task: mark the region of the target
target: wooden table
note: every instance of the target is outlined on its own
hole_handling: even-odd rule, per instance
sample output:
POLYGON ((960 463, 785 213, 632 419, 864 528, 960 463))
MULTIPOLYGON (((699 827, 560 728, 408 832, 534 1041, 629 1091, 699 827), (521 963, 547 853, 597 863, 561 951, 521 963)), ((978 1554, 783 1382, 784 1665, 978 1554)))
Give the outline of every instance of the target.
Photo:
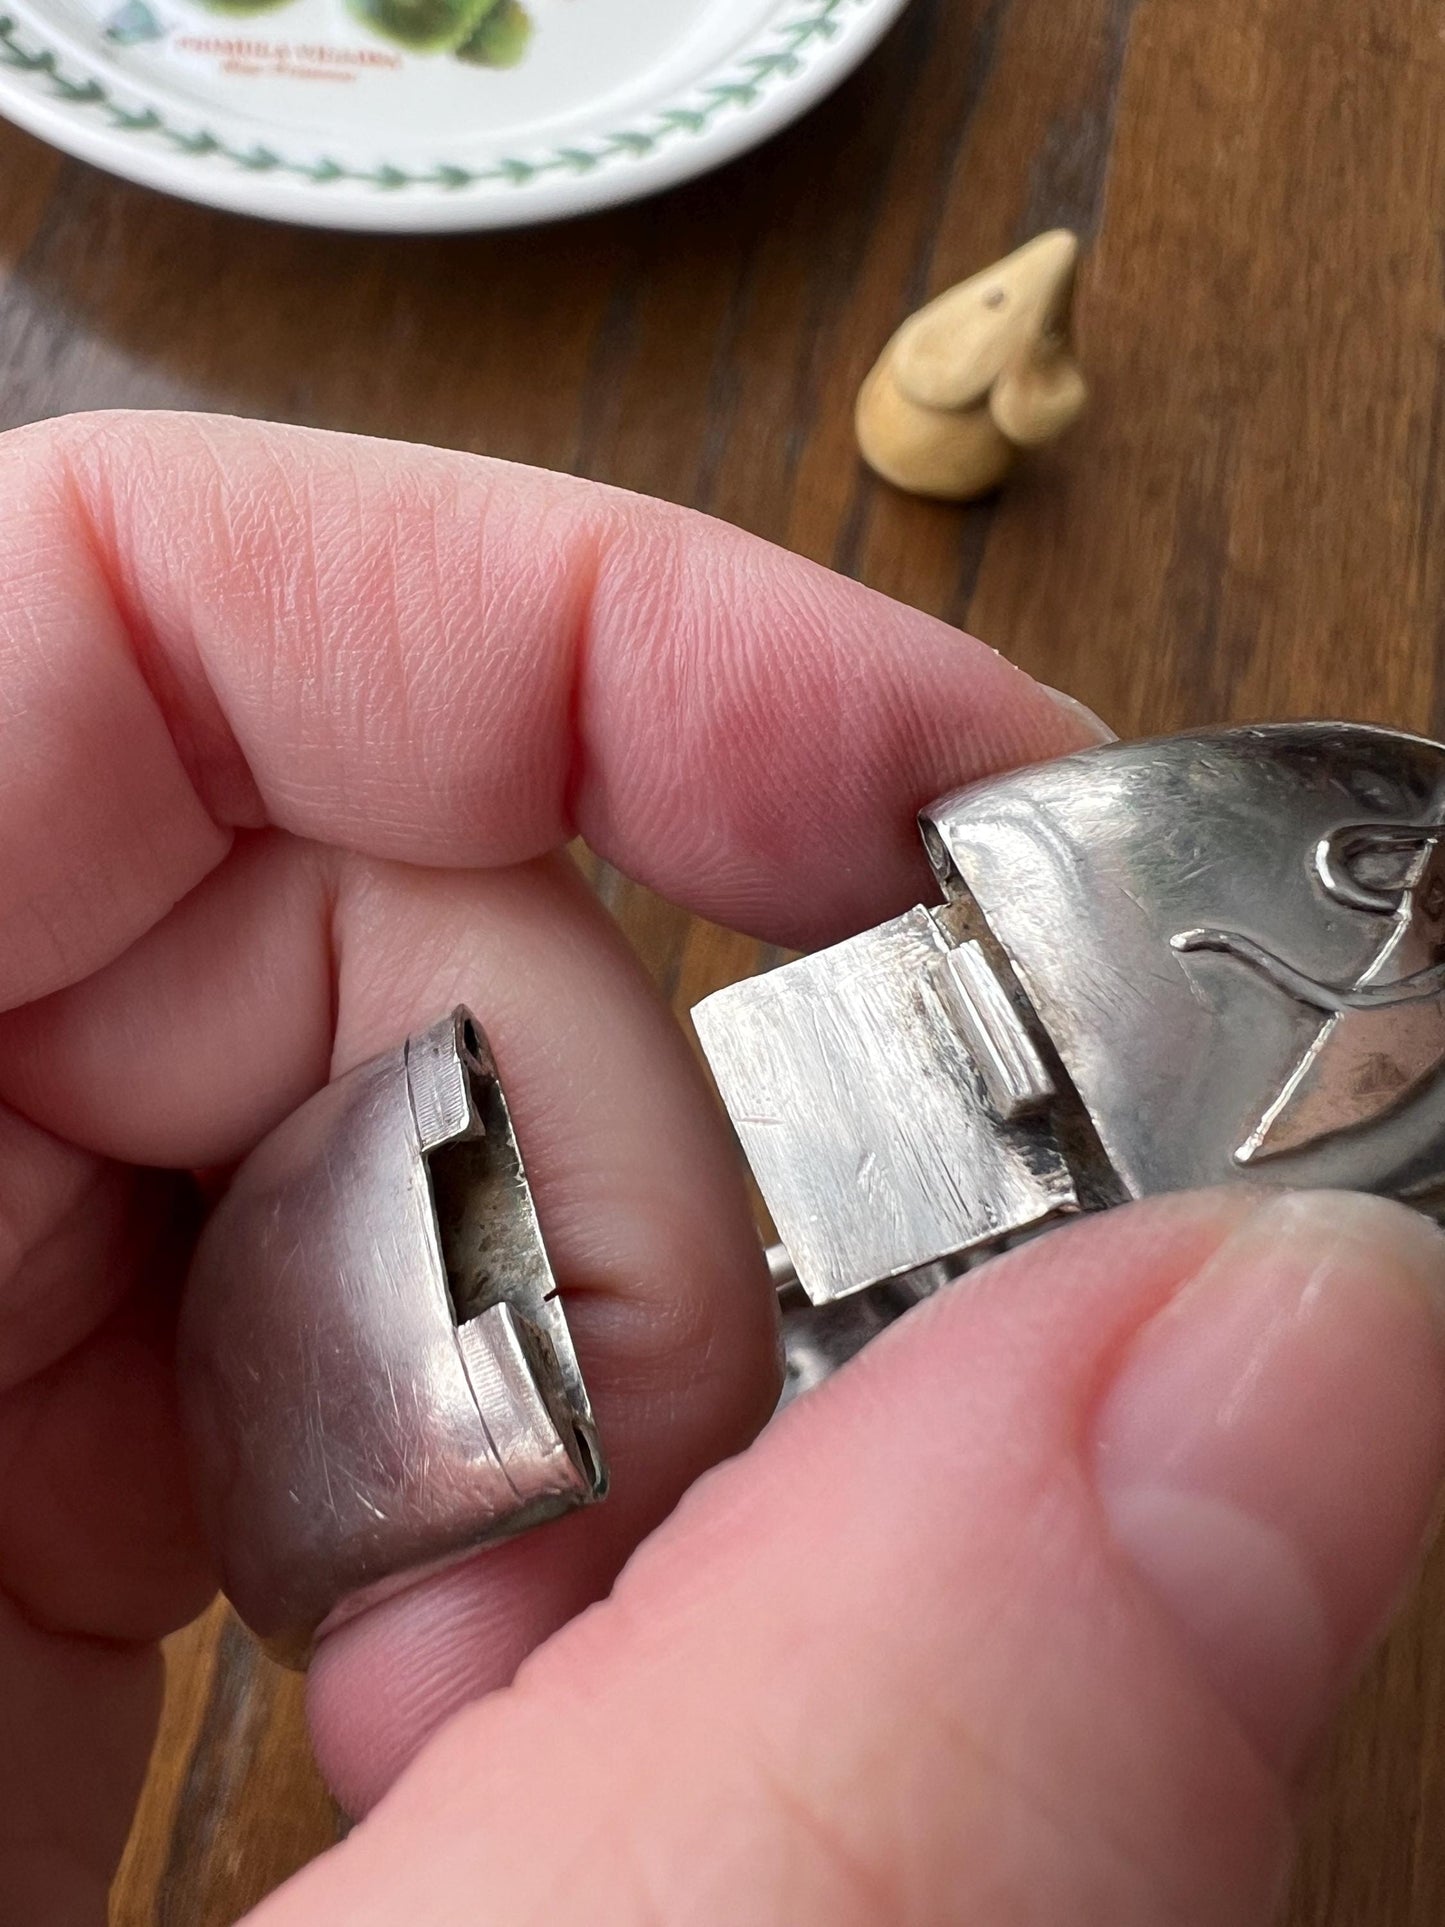
MULTIPOLYGON (((722 174, 645 205, 542 232, 421 241, 317 236, 205 212, 119 184, 0 128, 0 424, 96 405, 197 406, 452 445, 585 474, 705 508, 983 634, 1048 681, 1077 691, 1126 735, 1220 718, 1332 712, 1445 731, 1445 495, 1437 452, 1445 406, 1441 207, 1445 207, 1445 43, 1438 0, 918 0, 876 58, 808 122, 722 174), (1078 328, 1095 401, 1083 425, 997 502, 961 511, 906 499, 870 481, 853 457, 849 414, 856 385, 890 328, 920 299, 1056 222, 1087 238, 1078 328)), ((218 1610, 174 1642, 164 1733, 114 1908, 117 1927, 203 1927, 227 1921, 334 1837, 335 1817, 308 1764, 295 1681, 270 1671, 218 1610)), ((1287 1918, 1296 1927, 1402 1927, 1445 1920, 1445 1559, 1436 1559, 1403 1626, 1362 1687, 1322 1777, 1287 1918)), ((755 946, 695 924, 612 876, 600 884, 679 1007, 755 964, 755 946)))

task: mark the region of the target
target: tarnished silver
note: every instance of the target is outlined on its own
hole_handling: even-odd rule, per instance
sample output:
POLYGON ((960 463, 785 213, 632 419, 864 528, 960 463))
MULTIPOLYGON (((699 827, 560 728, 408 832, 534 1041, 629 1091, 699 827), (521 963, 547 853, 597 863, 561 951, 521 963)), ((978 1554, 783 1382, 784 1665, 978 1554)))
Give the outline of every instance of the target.
POLYGON ((463 1009, 333 1082, 270 1134, 241 1167, 203 1234, 184 1298, 180 1331, 180 1384, 200 1503, 226 1591, 242 1617, 281 1659, 303 1664, 316 1634, 428 1568, 604 1495, 606 1476, 591 1411, 536 1218, 505 1099, 480 1026, 463 1009))
POLYGON ((856 1292, 842 1300, 814 1306, 806 1296, 782 1244, 769 1246, 767 1253, 777 1294, 784 1367, 784 1376, 776 1411, 782 1410, 823 1381, 912 1306, 957 1275, 956 1269, 940 1263, 856 1292))
MULTIPOLYGON (((705 999, 693 1016, 716 1079, 807 1299, 818 1306, 901 1279, 911 1290, 1069 1215, 1156 1193, 1247 1179, 1375 1190, 1440 1216, 1445 1195, 1445 746, 1376 727, 1323 722, 1236 728, 1096 749, 972 785, 922 811, 923 840, 946 900, 705 999)), ((804 1376, 811 1336, 794 1321, 804 1376)))

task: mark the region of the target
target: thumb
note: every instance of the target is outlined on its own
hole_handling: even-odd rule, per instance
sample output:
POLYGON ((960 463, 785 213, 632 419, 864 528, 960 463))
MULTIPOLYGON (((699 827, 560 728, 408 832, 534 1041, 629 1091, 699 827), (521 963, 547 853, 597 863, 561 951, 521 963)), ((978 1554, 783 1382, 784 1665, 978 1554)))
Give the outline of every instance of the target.
POLYGON ((799 1923, 1265 1923, 1284 1875, 1292 1785, 1317 1734, 1411 1571, 1445 1463, 1444 1239, 1420 1217, 1373 1198, 1238 1192, 1173 1198, 1110 1213, 1002 1258, 919 1308, 700 1487, 634 1560, 611 1596, 539 1651, 511 1689, 465 1711, 442 1731, 348 1844, 272 1901, 267 1927, 322 1918, 354 1923, 547 1920, 799 1923))

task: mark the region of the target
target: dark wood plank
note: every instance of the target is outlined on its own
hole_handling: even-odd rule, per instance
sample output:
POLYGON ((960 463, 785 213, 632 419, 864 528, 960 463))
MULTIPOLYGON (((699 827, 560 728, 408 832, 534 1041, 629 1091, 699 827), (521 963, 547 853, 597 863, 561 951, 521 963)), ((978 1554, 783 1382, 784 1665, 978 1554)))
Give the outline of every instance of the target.
POLYGON ((168 1643, 166 1700, 148 1785, 112 1898, 114 1927, 225 1927, 338 1836, 338 1816, 317 1774, 304 1739, 303 1681, 267 1661, 223 1603, 217 1602, 205 1617, 168 1643))
MULTIPOLYGON (((805 123, 727 171, 645 206, 534 233, 406 241, 299 233, 176 204, 93 173, 0 126, 0 425, 93 405, 207 407, 460 447, 566 469, 708 509, 984 634, 1049 681, 1074 689, 1130 734, 1215 717, 1332 711, 1444 729, 1445 513, 1440 464, 1445 360, 1438 208, 1445 204, 1445 55, 1434 0, 918 0, 873 62, 805 123), (870 480, 852 453, 851 396, 881 342, 916 301, 1056 220, 1089 237, 1078 324, 1095 402, 1083 425, 995 502, 961 510, 906 500, 870 480)), ((150 1784, 115 1897, 117 1927, 224 1922, 334 1837, 336 1821, 305 1754, 297 1683, 263 1664, 219 1609, 172 1643, 167 1709, 150 1784)), ((1445 1918, 1444 1559, 1436 1559, 1398 1633, 1357 1693, 1310 1808, 1289 1927, 1416 1927, 1445 1918)), ((677 1008, 767 959, 758 946, 698 924, 596 864, 597 886, 677 1008)))

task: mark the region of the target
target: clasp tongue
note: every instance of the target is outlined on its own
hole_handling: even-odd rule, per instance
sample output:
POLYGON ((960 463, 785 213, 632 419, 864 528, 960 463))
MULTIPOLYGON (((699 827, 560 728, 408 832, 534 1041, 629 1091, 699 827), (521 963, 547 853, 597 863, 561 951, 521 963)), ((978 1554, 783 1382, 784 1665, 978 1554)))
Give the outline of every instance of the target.
POLYGON ((1054 1089, 1049 1069, 981 942, 965 937, 952 905, 935 913, 921 907, 837 946, 718 992, 697 1007, 693 1019, 717 1083, 802 1287, 813 1304, 826 1303, 941 1260, 960 1258, 1079 1208, 1079 1196, 1049 1111, 1054 1089))

